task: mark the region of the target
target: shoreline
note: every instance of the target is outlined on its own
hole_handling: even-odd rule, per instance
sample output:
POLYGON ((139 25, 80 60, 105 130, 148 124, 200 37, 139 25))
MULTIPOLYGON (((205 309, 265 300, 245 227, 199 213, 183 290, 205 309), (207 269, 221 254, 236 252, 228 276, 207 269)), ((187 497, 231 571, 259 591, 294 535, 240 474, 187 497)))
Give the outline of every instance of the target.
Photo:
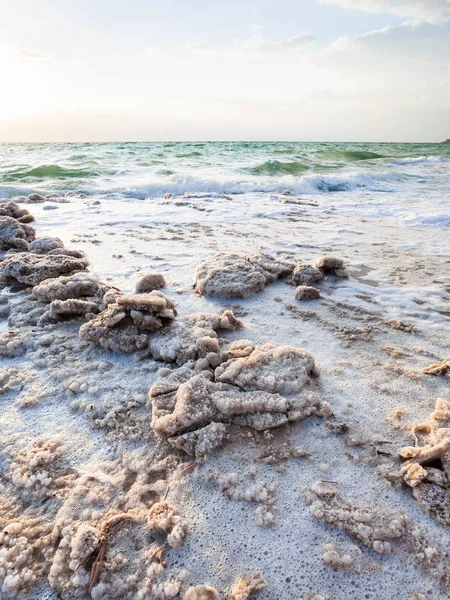
MULTIPOLYGON (((303 598, 308 594, 329 593, 336 600, 380 597, 379 593, 409 600, 415 591, 437 600, 444 592, 431 565, 414 567, 414 556, 402 539, 389 555, 376 554, 355 538, 315 519, 301 496, 320 479, 333 480, 341 497, 356 504, 404 511, 424 530, 427 541, 449 538, 444 526, 425 514, 408 489, 388 485, 377 469, 384 464, 397 464, 397 449, 411 445, 408 425, 428 421, 438 398, 448 401, 448 377, 424 375, 423 369, 447 357, 450 330, 447 321, 449 285, 445 230, 413 227, 399 215, 375 216, 362 207, 360 214, 330 209, 321 199, 319 206, 281 202, 266 195, 245 194, 235 202, 219 197, 162 199, 154 203, 101 201, 73 197, 53 210, 45 210, 49 203, 24 205, 34 213, 37 237, 60 237, 66 247, 84 251, 99 280, 130 294, 140 276, 150 269, 163 274, 168 284, 162 291, 176 305, 179 320, 188 314, 233 310, 245 327, 223 336, 230 341, 247 338, 259 347, 267 343, 305 348, 314 356, 319 375, 316 383, 321 400, 332 405, 333 419, 315 416, 264 434, 235 432, 231 440, 196 467, 185 471, 192 461, 158 443, 149 424, 152 415, 146 397, 161 365, 150 358, 135 362, 132 356, 112 353, 80 341, 77 334, 82 320, 17 327, 25 337, 30 336, 30 348, 20 356, 4 359, 5 365, 33 375, 31 379, 14 374, 19 381, 4 392, 4 410, 0 420, 9 437, 4 449, 6 470, 16 453, 38 438, 59 437, 66 448, 58 468, 67 480, 55 497, 56 514, 89 475, 107 487, 96 492, 114 504, 115 494, 144 520, 152 506, 137 504, 130 491, 146 493, 150 504, 165 498, 188 524, 184 546, 167 551, 167 570, 160 579, 178 586, 181 598, 189 585, 213 584, 226 599, 235 580, 244 573, 258 571, 269 583, 258 597, 268 600, 284 597, 303 598), (343 258, 351 275, 348 280, 328 276, 320 285, 322 300, 296 302, 294 286, 284 277, 246 299, 198 296, 192 289, 195 267, 222 250, 244 255, 256 251, 262 246, 279 257, 311 263, 325 253, 343 258), (281 448, 283 443, 305 448, 308 456, 264 462, 256 458, 267 447, 281 448), (259 527, 252 513, 275 485, 274 524, 259 527), (351 566, 332 568, 323 560, 323 545, 337 545, 339 555, 350 556, 351 566), (397 410, 403 411, 397 428, 385 420, 397 410), (386 324, 393 319, 411 325, 410 331, 386 324), (23 401, 25 395, 36 397, 36 403, 23 401), (362 445, 348 443, 349 438, 358 438, 362 445), (182 568, 188 568, 192 574, 179 576, 182 568), (342 434, 337 424, 350 428, 342 434)), ((62 555, 62 580, 53 581, 63 599, 72 597, 74 585, 62 555)), ((8 300, 18 307, 27 297, 26 292, 12 293, 5 290, 8 300)), ((109 510, 105 506, 85 521, 102 523, 109 510)), ((67 507, 72 537, 80 525, 67 507)), ((20 489, 7 481, 6 492, 20 499, 20 489)), ((109 579, 104 590, 98 589, 96 598, 110 597, 109 579)), ((139 554, 137 569, 148 567, 148 559, 139 554)), ((118 548, 126 529, 116 532, 118 548)), ((437 552, 447 569, 449 559, 437 552)), ((102 576, 115 571, 109 563, 102 576)), ((81 509, 92 511, 86 502, 81 509)))

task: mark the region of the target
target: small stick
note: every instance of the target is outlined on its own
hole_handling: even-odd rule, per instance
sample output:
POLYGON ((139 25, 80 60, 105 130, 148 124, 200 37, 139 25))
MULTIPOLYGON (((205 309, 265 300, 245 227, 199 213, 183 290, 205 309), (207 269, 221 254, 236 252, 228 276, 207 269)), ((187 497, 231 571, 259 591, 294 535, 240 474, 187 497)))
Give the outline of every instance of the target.
POLYGON ((198 463, 197 462, 193 462, 183 469, 182 470, 180 474, 183 474, 188 471, 195 467, 198 463))

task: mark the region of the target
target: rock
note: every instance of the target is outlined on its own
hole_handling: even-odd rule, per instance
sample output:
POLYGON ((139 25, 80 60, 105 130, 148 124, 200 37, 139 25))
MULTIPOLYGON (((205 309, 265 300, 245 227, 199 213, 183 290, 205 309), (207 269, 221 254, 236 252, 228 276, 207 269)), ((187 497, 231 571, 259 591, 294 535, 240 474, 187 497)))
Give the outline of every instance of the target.
POLYGON ((107 290, 109 286, 101 283, 97 277, 87 272, 79 272, 69 276, 62 276, 44 280, 33 288, 32 293, 35 298, 42 302, 50 302, 54 300, 65 300, 75 298, 84 298, 94 296, 103 296, 107 290))
POLYGON ((158 273, 148 273, 137 281, 135 289, 136 293, 147 293, 159 289, 166 287, 166 282, 164 276, 158 273))
POLYGON ((4 257, 4 261, 0 264, 0 277, 5 280, 14 279, 22 283, 34 286, 49 278, 53 278, 86 270, 88 262, 84 259, 79 259, 62 255, 43 255, 23 252, 4 257))
POLYGON ((24 250, 28 250, 29 242, 35 239, 35 231, 31 226, 21 223, 13 217, 5 216, 0 216, 0 250, 7 250, 11 249, 24 250))
POLYGON ((256 252, 243 257, 233 253, 223 252, 215 255, 212 259, 201 264, 197 267, 195 277, 196 281, 195 288, 198 294, 246 298, 259 291, 263 290, 266 284, 274 281, 281 276, 285 276, 292 272, 295 265, 278 261, 272 256, 263 252, 256 252))
POLYGON ((326 255, 321 257, 315 262, 314 267, 324 272, 343 278, 349 278, 349 273, 345 267, 343 259, 338 258, 333 256, 328 256, 326 255))
MULTIPOLYGON (((290 421, 297 421, 313 415, 331 416, 331 407, 315 394, 305 390, 311 385, 311 376, 314 370, 314 358, 307 351, 289 346, 277 347, 266 345, 249 352, 248 356, 226 360, 214 369, 201 361, 187 363, 182 367, 173 371, 166 369, 161 370, 158 379, 148 393, 152 406, 152 427, 157 435, 170 438, 170 443, 191 453, 196 451, 195 447, 204 428, 213 423, 233 423, 259 430, 264 430, 279 426, 290 421), (172 437, 182 435, 182 439, 172 437), (196 430, 196 436, 191 435, 196 430)), ((220 442, 224 431, 219 431, 220 442)), ((221 356, 226 358, 227 352, 223 351, 221 356)), ((218 431, 215 426, 213 439, 218 431)))
POLYGON ((158 291, 154 291, 149 294, 137 294, 131 295, 117 294, 105 310, 80 328, 79 334, 81 339, 92 342, 101 347, 116 352, 133 352, 137 350, 142 350, 148 346, 149 334, 161 328, 176 317, 176 309, 171 300, 158 291))
POLYGON ((303 301, 311 300, 320 298, 320 290, 316 288, 309 286, 305 285, 301 285, 296 288, 295 296, 296 300, 303 301))
POLYGON ((41 203, 45 202, 45 198, 41 195, 37 193, 32 193, 34 194, 29 195, 27 200, 29 204, 30 203, 41 203))
POLYGON ((292 279, 295 284, 308 286, 314 283, 319 282, 323 280, 324 276, 323 272, 317 268, 310 265, 299 264, 295 268, 292 275, 292 279))
POLYGON ((55 249, 64 248, 64 243, 58 238, 54 238, 48 237, 46 238, 39 238, 30 243, 29 247, 29 251, 38 254, 44 254, 50 251, 55 249))
POLYGON ((0 200, 0 216, 8 216, 13 218, 17 220, 21 223, 29 223, 35 220, 34 219, 33 215, 26 209, 21 208, 17 203, 11 200, 0 200))

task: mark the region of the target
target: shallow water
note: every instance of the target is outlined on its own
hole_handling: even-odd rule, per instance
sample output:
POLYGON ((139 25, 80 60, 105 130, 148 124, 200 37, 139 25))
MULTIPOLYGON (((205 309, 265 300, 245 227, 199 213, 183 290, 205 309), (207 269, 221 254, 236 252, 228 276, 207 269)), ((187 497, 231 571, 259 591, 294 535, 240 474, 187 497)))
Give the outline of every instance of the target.
POLYGON ((282 191, 288 189, 296 193, 324 194, 347 191, 402 192, 412 196, 419 191, 432 190, 438 194, 445 186, 450 167, 450 145, 440 144, 340 143, 313 143, 210 142, 206 143, 120 143, 58 144, 0 144, 0 192, 8 196, 35 191, 60 193, 67 190, 111 196, 121 195, 143 199, 164 193, 205 192, 229 193, 282 191))

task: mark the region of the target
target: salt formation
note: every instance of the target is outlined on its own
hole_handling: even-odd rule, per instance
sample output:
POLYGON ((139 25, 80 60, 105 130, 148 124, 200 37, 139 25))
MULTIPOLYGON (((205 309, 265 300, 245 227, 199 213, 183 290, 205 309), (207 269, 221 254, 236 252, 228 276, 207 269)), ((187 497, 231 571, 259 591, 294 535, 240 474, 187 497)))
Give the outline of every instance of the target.
POLYGON ((331 544, 325 544, 322 548, 322 559, 324 563, 332 568, 342 569, 346 569, 350 568, 353 564, 353 558, 348 554, 344 554, 336 545, 329 543, 331 544))
POLYGON ((317 283, 323 280, 324 276, 323 272, 317 268, 310 265, 305 265, 300 262, 295 268, 292 274, 292 279, 295 284, 300 285, 310 286, 312 284, 317 283))
POLYGON ((303 301, 311 300, 320 298, 320 290, 316 288, 306 285, 301 285, 296 288, 295 296, 296 300, 303 301))
POLYGON ((183 543, 187 533, 187 522, 176 513, 176 508, 166 501, 161 501, 153 505, 149 511, 148 520, 149 527, 154 530, 161 530, 168 533, 167 541, 170 546, 174 548, 179 548, 183 543))
POLYGON ((221 354, 214 353, 214 361, 207 360, 188 363, 176 370, 163 370, 149 392, 152 408, 152 427, 157 435, 169 438, 169 442, 193 455, 202 456, 207 450, 221 445, 226 432, 218 423, 232 423, 261 430, 277 427, 291 421, 297 421, 313 415, 331 416, 331 407, 308 388, 312 383, 314 372, 314 357, 305 350, 289 346, 276 347, 268 344, 254 349, 247 340, 231 343, 228 356, 225 348, 221 354))
POLYGON ((184 600, 220 600, 220 596, 215 588, 209 585, 199 585, 201 586, 189 587, 185 594, 184 600))
POLYGON ((81 326, 79 333, 81 339, 92 342, 105 349, 117 352, 131 352, 144 349, 148 344, 150 334, 166 325, 175 318, 176 310, 172 301, 159 291, 155 291, 148 294, 117 295, 114 302, 109 303, 106 309, 93 319, 81 326))
POLYGON ((39 284, 33 287, 32 293, 35 298, 42 302, 51 302, 54 300, 60 300, 77 299, 98 296, 103 296, 110 287, 100 282, 96 276, 86 272, 79 272, 69 276, 63 276, 44 280, 39 284))
POLYGON ((195 277, 195 290, 202 295, 209 295, 246 298, 264 289, 265 285, 274 281, 280 277, 286 276, 292 272, 295 264, 283 262, 264 252, 256 252, 242 257, 236 254, 223 252, 215 255, 212 259, 201 264, 197 267, 195 277))
POLYGON ((148 347, 149 352, 155 359, 170 362, 174 362, 181 365, 191 360, 203 358, 216 366, 222 361, 218 355, 220 348, 217 332, 222 331, 233 331, 243 326, 242 322, 234 316, 232 311, 227 310, 221 315, 214 313, 197 313, 179 318, 166 327, 163 332, 154 334, 150 339, 148 347))
POLYGON ((39 285, 33 287, 32 296, 40 302, 50 303, 48 310, 38 320, 39 326, 47 323, 73 317, 84 316, 89 319, 93 319, 97 314, 105 309, 104 297, 107 292, 120 293, 116 290, 100 282, 96 276, 86 272, 82 272, 67 276, 63 276, 42 281, 39 285))
POLYGON ((64 248, 64 244, 61 239, 57 238, 48 237, 44 238, 39 238, 30 243, 29 247, 29 251, 38 254, 45 254, 54 250, 64 248))
POLYGON ((186 571, 164 578, 166 567, 162 555, 182 545, 187 531, 187 523, 168 502, 158 500, 161 481, 168 461, 156 462, 153 457, 111 461, 96 466, 96 470, 79 474, 66 460, 63 447, 53 440, 35 440, 30 446, 18 452, 10 461, 2 462, 0 526, 0 591, 5 599, 17 598, 47 579, 52 590, 63 600, 91 597, 95 600, 117 597, 168 599, 181 592, 186 580, 186 571))
MULTIPOLYGON (((401 467, 398 475, 406 486, 412 489, 412 494, 422 508, 428 513, 446 526, 450 526, 450 402, 442 400, 437 400, 435 409, 428 422, 413 426, 412 432, 418 441, 418 436, 422 437, 424 445, 420 446, 403 447, 399 451, 399 456, 406 460, 401 467)), ((395 473, 387 473, 388 479, 395 481, 395 473)))
POLYGON ((26 209, 20 207, 17 203, 12 200, 8 200, 0 199, 0 217, 10 217, 15 219, 21 223, 29 223, 35 220, 33 215, 26 209))
POLYGON ((423 370, 424 374, 438 375, 442 374, 443 375, 448 374, 446 375, 450 376, 450 359, 448 359, 431 365, 423 370))
POLYGON ((147 273, 137 281, 135 289, 136 293, 146 293, 166 287, 166 282, 164 276, 158 273, 147 273))
POLYGON ((345 266, 343 259, 331 256, 322 256, 314 262, 314 267, 324 273, 328 273, 336 276, 344 278, 349 277, 349 274, 345 266))
POLYGON ((220 487, 222 494, 230 500, 250 502, 257 505, 254 513, 256 522, 258 526, 263 527, 271 526, 275 521, 276 499, 276 486, 272 483, 263 483, 255 481, 256 475, 256 469, 251 469, 247 472, 240 476, 234 472, 225 473, 223 472, 213 471, 208 474, 208 480, 215 483, 220 487))
POLYGON ((11 249, 22 250, 27 250, 30 242, 35 239, 35 230, 30 226, 20 222, 13 217, 5 216, 0 216, 0 250, 7 250, 11 249))
POLYGON ((239 577, 233 585, 230 593, 229 600, 248 600, 249 597, 256 594, 269 585, 262 575, 258 573, 249 573, 239 577))
POLYGON ((47 279, 71 274, 75 272, 85 271, 88 263, 85 259, 72 257, 65 255, 45 255, 21 252, 6 256, 4 260, 0 265, 0 278, 7 280, 14 279, 25 284, 35 286, 47 279))
POLYGON ((371 505, 348 501, 344 500, 330 482, 318 481, 304 495, 304 499, 309 505, 311 514, 316 518, 341 530, 360 540, 364 545, 380 554, 392 552, 394 546, 400 550, 409 554, 417 566, 425 572, 440 581, 445 585, 450 585, 450 553, 437 542, 429 538, 425 529, 414 524, 409 517, 402 512, 371 504, 371 505))
POLYGON ((0 357, 8 357, 10 358, 18 356, 25 353, 26 349, 21 335, 19 333, 12 331, 6 331, 0 333, 0 357))
POLYGON ((342 499, 333 485, 329 483, 319 481, 313 485, 310 492, 305 494, 305 500, 310 506, 310 511, 314 517, 347 532, 361 541, 365 545, 378 553, 390 553, 392 542, 405 536, 407 532, 409 521, 402 513, 374 506, 364 506, 351 503, 342 499))

